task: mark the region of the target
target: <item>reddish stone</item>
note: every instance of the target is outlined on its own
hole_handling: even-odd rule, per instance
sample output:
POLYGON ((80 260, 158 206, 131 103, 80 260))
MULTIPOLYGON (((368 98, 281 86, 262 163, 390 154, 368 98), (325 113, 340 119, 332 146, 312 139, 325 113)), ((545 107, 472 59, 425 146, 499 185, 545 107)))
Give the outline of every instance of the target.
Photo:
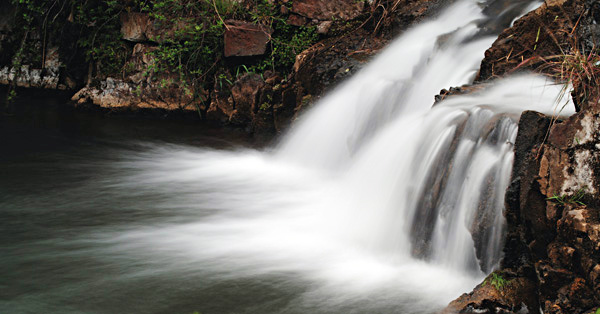
POLYGON ((225 57, 236 56, 248 56, 263 55, 266 51, 267 45, 271 38, 272 30, 268 27, 263 25, 259 25, 241 21, 228 20, 226 22, 227 28, 224 35, 224 53, 225 57))
POLYGON ((290 14, 288 18, 287 22, 289 25, 298 26, 304 26, 307 22, 307 20, 305 18, 295 14, 290 14))

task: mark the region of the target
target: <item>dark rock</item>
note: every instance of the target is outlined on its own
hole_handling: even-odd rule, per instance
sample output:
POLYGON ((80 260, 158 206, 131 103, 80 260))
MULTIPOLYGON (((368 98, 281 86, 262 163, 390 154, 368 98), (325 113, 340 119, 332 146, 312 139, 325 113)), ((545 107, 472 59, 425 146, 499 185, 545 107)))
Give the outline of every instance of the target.
POLYGON ((295 114, 297 105, 301 102, 303 92, 303 88, 297 84, 292 84, 284 87, 281 96, 281 102, 275 105, 273 109, 274 111, 274 121, 275 129, 279 132, 281 132, 288 128, 292 121, 295 114))
POLYGON ((321 42, 300 53, 297 57, 294 65, 295 77, 296 81, 300 83, 307 93, 313 95, 319 95, 335 86, 345 78, 359 70, 378 51, 388 42, 386 40, 369 36, 367 32, 359 30, 351 34, 346 35, 342 37, 335 37, 321 42))
POLYGON ((451 303, 446 309, 441 312, 443 314, 492 313, 496 314, 503 313, 539 313, 539 304, 536 293, 535 282, 529 279, 521 277, 511 277, 505 273, 500 275, 509 282, 503 287, 496 287, 491 284, 492 280, 492 275, 489 276, 469 294, 464 294, 451 303))
POLYGON ((231 123, 239 125, 248 125, 253 119, 254 113, 258 111, 260 104, 258 104, 259 98, 259 94, 264 86, 265 84, 261 76, 253 73, 248 73, 239 78, 234 84, 231 89, 232 98, 234 103, 234 110, 231 116, 231 123))
POLYGON ((233 101, 231 97, 228 93, 218 91, 214 91, 211 96, 211 102, 209 107, 206 112, 206 119, 214 121, 218 121, 224 124, 229 122, 234 110, 233 101))
POLYGON ((227 27, 224 36, 224 53, 225 57, 238 56, 248 56, 263 55, 266 51, 267 45, 270 40, 270 35, 272 34, 272 30, 268 26, 254 24, 242 21, 226 20, 227 27))

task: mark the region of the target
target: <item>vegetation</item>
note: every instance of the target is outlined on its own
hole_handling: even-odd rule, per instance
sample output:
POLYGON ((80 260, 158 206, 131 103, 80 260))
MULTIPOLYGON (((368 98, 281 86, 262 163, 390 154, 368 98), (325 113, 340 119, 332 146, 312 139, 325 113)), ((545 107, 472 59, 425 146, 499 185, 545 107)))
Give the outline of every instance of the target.
POLYGON ((587 53, 577 46, 574 46, 568 53, 542 58, 545 64, 543 69, 548 71, 557 81, 564 83, 564 92, 570 91, 572 95, 578 110, 582 109, 585 104, 600 102, 600 93, 597 86, 600 84, 600 55, 598 49, 595 48, 587 53))
MULTIPOLYGON (((590 47, 585 45, 583 40, 579 36, 577 32, 580 20, 573 24, 570 22, 567 30, 560 29, 556 31, 556 35, 548 30, 548 35, 560 53, 556 54, 544 55, 545 52, 536 51, 540 42, 540 34, 542 27, 538 27, 535 41, 532 52, 537 52, 532 56, 522 61, 517 67, 518 69, 524 66, 535 66, 537 70, 552 77, 558 82, 563 83, 563 97, 570 93, 578 111, 582 109, 587 104, 591 103, 595 104, 600 102, 600 91, 597 86, 600 85, 600 49, 597 47, 590 47), (557 35, 564 39, 558 40, 557 35)), ((565 20, 569 20, 568 15, 565 11, 565 20)), ((555 21, 560 17, 556 16, 555 21)), ((548 28, 547 24, 544 29, 548 28)))
POLYGON ((501 291, 510 284, 510 281, 504 278, 501 274, 497 272, 494 272, 488 276, 484 282, 484 285, 489 284, 495 288, 496 290, 501 291))
POLYGON ((586 206, 584 205, 586 204, 582 202, 582 199, 585 194, 585 190, 584 189, 580 189, 574 194, 569 196, 567 195, 557 195, 555 194, 551 197, 547 198, 547 201, 548 200, 563 206, 569 204, 586 206))
POLYGON ((19 45, 11 44, 10 60, 21 60, 23 56, 30 63, 44 65, 45 52, 49 44, 69 44, 61 49, 61 57, 68 62, 79 62, 79 77, 124 77, 142 70, 148 80, 156 82, 159 87, 181 89, 200 98, 215 84, 232 83, 236 76, 248 72, 262 72, 268 69, 285 73, 289 72, 297 54, 319 40, 315 27, 301 27, 289 25, 279 9, 267 0, 254 0, 254 4, 246 7, 233 0, 132 0, 128 1, 108 0, 9 0, 17 9, 15 17, 15 30, 20 33, 14 38, 25 38, 23 46, 27 51, 18 51, 19 45), (273 31, 269 45, 269 50, 265 56, 244 59, 244 64, 226 62, 223 57, 223 35, 227 28, 227 19, 241 19, 270 27, 273 31), (133 45, 121 39, 120 28, 120 15, 130 12, 140 12, 149 15, 156 30, 148 41, 152 48, 147 53, 153 62, 142 69, 127 61, 131 56, 133 45), (25 36, 33 33, 42 35, 25 36))

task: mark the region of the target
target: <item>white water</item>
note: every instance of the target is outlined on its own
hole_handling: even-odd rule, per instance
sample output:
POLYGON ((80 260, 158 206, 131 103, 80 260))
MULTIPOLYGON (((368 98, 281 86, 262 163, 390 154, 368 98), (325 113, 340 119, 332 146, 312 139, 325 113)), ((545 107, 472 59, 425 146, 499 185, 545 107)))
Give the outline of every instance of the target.
MULTIPOLYGON (((284 275, 283 289, 304 283, 305 289, 287 306, 300 308, 307 303, 325 313, 344 304, 382 303, 406 313, 422 313, 435 311, 479 282, 483 276, 469 230, 478 216, 488 221, 481 253, 483 269, 490 270, 498 261, 502 244, 503 222, 502 214, 504 190, 508 186, 518 115, 527 108, 553 114, 561 88, 535 75, 507 79, 474 94, 451 98, 432 108, 433 96, 441 89, 469 82, 473 77, 485 50, 493 41, 492 37, 468 40, 477 30, 475 22, 482 17, 480 8, 472 2, 460 2, 436 19, 408 31, 359 74, 325 98, 304 116, 273 153, 252 150, 218 151, 180 146, 148 146, 146 151, 111 166, 115 174, 100 184, 147 202, 149 211, 176 212, 176 216, 149 224, 130 224, 117 228, 101 229, 75 243, 84 246, 92 243, 101 249, 98 259, 131 266, 125 275, 128 279, 158 275, 193 274, 213 283, 242 278, 258 279, 284 275), (436 41, 439 35, 450 34, 443 43, 436 41)), ((289 308, 267 308, 261 312, 294 312, 289 308)), ((372 306, 362 304, 362 313, 372 306)))

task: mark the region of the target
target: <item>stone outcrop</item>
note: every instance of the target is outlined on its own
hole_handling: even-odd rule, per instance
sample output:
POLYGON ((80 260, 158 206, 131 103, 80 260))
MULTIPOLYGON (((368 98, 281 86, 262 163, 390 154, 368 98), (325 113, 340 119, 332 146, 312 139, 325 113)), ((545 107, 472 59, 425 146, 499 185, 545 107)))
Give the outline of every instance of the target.
POLYGON ((195 98, 191 93, 181 89, 176 86, 160 86, 153 84, 135 84, 118 79, 108 78, 100 82, 95 86, 86 86, 75 94, 72 99, 76 104, 81 105, 90 103, 106 109, 117 110, 156 109, 174 111, 172 110, 197 111, 201 104, 200 100, 195 98))
MULTIPOLYGON (((515 296, 506 295, 502 298, 478 285, 471 294, 465 294, 450 304, 445 313, 518 313, 581 314, 595 313, 600 306, 600 214, 600 105, 592 94, 576 108, 580 111, 563 121, 531 111, 524 112, 519 123, 519 131, 515 145, 515 157, 511 183, 507 191, 505 215, 508 227, 500 273, 505 274, 510 281, 528 282, 519 294, 535 296, 525 311, 517 306, 521 300, 515 296)), ((599 7, 596 1, 580 0, 547 1, 539 9, 526 15, 504 32, 487 52, 477 79, 485 80, 521 69, 532 69, 554 75, 541 58, 560 53, 577 53, 575 49, 598 45, 596 14, 599 7)), ((575 92, 574 100, 581 100, 575 92)))
POLYGON ((28 88, 33 88, 56 89, 64 90, 68 88, 74 88, 74 83, 70 82, 62 84, 60 82, 60 68, 62 64, 59 57, 59 52, 57 47, 51 47, 46 51, 44 66, 35 66, 28 64, 22 65, 19 67, 5 66, 0 69, 0 84, 4 85, 8 85, 15 80, 16 86, 28 88))

